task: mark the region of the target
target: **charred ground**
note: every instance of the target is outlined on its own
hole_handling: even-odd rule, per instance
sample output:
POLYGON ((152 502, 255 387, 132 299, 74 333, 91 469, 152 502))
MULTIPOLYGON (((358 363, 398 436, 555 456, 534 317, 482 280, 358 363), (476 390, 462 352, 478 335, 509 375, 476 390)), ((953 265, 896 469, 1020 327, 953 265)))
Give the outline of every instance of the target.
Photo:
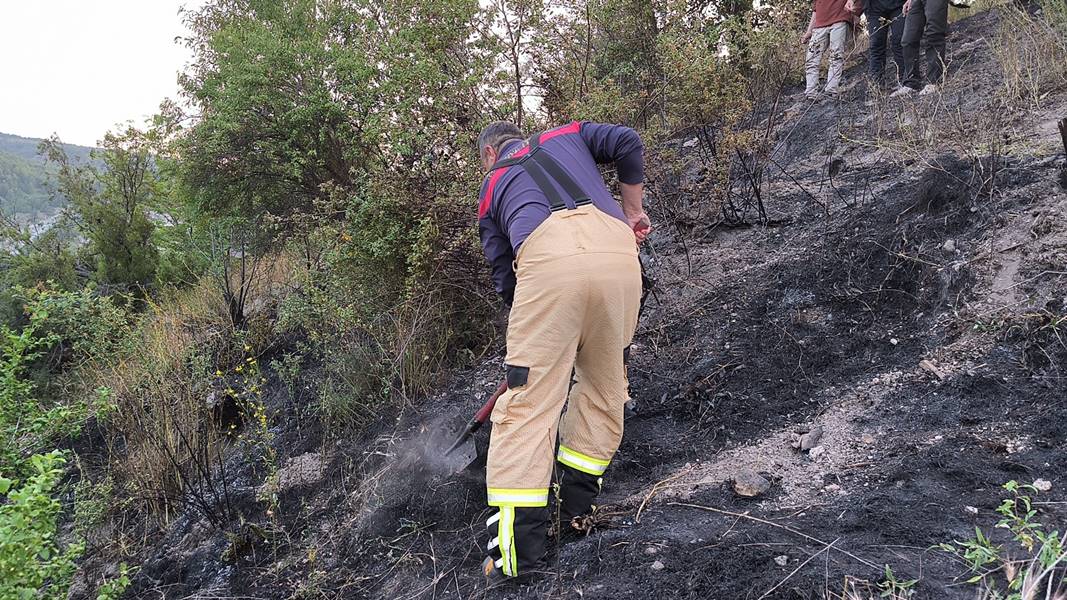
MULTIPOLYGON (((224 535, 193 514, 175 520, 135 576, 129 597, 360 598, 580 597, 587 598, 827 598, 850 582, 879 582, 888 564, 900 579, 916 579, 919 598, 972 598, 976 590, 959 582, 965 566, 933 547, 993 526, 1005 481, 1045 478, 1054 486, 1042 500, 1062 503, 1067 459, 1067 353, 1063 275, 1067 249, 1067 195, 1061 183, 1064 161, 1047 123, 1067 105, 1063 90, 1037 110, 1023 107, 989 115, 994 65, 983 33, 997 26, 994 11, 957 24, 952 40, 952 81, 941 98, 895 103, 855 86, 841 102, 784 101, 772 112, 777 124, 760 190, 770 226, 662 223, 644 256, 659 284, 640 327, 631 367, 633 406, 622 446, 605 480, 599 529, 554 550, 550 570, 532 584, 487 592, 478 573, 484 505, 483 474, 477 466, 457 477, 442 478, 418 468, 419 443, 429 427, 464 418, 496 387, 498 355, 477 371, 457 373, 434 395, 399 413, 386 414, 356 437, 339 440, 301 416, 303 402, 274 377, 268 404, 277 416, 274 435, 281 465, 275 509, 257 500, 263 474, 235 462, 230 473, 242 519, 224 535), (769 491, 752 500, 737 498, 729 482, 742 469, 756 470, 773 482, 769 491), (791 434, 816 426, 823 428, 823 452, 813 459, 790 448, 791 434), (914 130, 941 132, 928 145, 902 155, 899 144, 914 130)), ((1046 523, 1064 523, 1063 503, 1040 508, 1046 523)), ((682 159, 698 150, 679 139, 682 159)))

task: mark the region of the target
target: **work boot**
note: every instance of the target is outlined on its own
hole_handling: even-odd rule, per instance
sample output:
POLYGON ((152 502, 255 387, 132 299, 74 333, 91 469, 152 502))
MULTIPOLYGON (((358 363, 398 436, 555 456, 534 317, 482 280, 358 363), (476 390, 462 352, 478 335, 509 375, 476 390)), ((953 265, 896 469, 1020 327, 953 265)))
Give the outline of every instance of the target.
POLYGON ((909 86, 901 85, 897 90, 890 94, 890 98, 897 98, 906 97, 916 93, 917 90, 909 86))
POLYGON ((549 520, 547 507, 524 507, 502 506, 488 519, 486 524, 490 539, 486 547, 490 556, 483 561, 482 570, 487 579, 487 584, 493 586, 518 577, 525 578, 543 568, 547 531, 549 520))
POLYGON ((556 475, 559 488, 559 512, 560 534, 572 530, 571 522, 577 517, 581 517, 592 513, 594 502, 601 489, 601 477, 578 470, 566 464, 556 463, 556 475))
POLYGON ((924 86, 922 90, 918 93, 919 96, 923 96, 934 95, 940 92, 940 88, 938 85, 930 83, 924 86))
POLYGON ((492 588, 508 583, 512 579, 503 574, 502 569, 496 566, 496 562, 492 556, 484 558, 482 565, 482 570, 486 580, 486 588, 492 588))

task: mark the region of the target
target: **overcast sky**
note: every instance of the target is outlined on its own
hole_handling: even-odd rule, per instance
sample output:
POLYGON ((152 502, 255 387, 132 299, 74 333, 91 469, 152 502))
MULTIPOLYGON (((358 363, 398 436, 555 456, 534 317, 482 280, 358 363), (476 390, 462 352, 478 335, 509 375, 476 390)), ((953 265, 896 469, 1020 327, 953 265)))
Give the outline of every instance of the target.
POLYGON ((176 74, 191 59, 188 50, 173 40, 184 32, 178 8, 197 8, 205 0, 0 0, 0 132, 30 137, 46 137, 56 132, 64 142, 93 146, 106 131, 129 120, 140 126, 154 112, 163 98, 177 96, 176 74))

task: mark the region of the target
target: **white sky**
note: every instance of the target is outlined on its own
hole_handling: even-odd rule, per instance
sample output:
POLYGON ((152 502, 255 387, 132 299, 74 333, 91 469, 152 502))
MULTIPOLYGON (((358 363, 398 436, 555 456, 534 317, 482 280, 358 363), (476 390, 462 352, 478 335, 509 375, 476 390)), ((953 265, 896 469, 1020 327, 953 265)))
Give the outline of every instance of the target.
POLYGON ((64 142, 94 146, 106 131, 129 120, 140 126, 157 108, 162 99, 177 95, 177 74, 191 58, 187 48, 174 42, 175 37, 186 33, 178 13, 180 7, 198 8, 205 0, 0 0, 0 132, 42 138, 57 133, 64 142))

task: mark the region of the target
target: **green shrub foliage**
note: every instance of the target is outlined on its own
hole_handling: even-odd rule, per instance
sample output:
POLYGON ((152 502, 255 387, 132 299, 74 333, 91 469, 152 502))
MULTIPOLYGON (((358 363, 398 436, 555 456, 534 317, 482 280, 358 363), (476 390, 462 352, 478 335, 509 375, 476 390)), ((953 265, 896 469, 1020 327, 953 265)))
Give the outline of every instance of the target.
POLYGON ((0 600, 19 600, 64 598, 75 568, 74 562, 84 548, 79 544, 71 544, 61 549, 57 537, 57 519, 62 505, 52 494, 63 472, 64 458, 59 451, 46 454, 34 455, 29 459, 30 475, 21 483, 0 473, 0 495, 5 496, 7 501, 0 504, 0 600))

